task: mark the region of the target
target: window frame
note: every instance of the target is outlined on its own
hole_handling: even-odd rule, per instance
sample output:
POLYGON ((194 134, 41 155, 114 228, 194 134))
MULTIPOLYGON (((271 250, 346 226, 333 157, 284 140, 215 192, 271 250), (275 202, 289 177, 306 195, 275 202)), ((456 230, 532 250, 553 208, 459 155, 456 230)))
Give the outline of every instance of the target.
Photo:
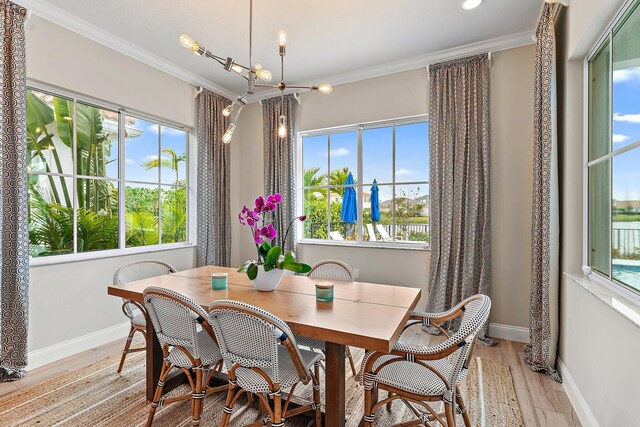
MULTIPOLYGON (((73 144, 76 145, 77 107, 78 103, 118 113, 118 178, 78 175, 76 165, 77 159, 73 155, 72 164, 72 173, 49 173, 29 172, 29 174, 45 176, 65 176, 73 181, 72 199, 74 207, 73 226, 73 253, 36 257, 30 256, 30 266, 39 266, 106 258, 170 250, 195 246, 195 210, 192 183, 194 179, 192 152, 195 140, 193 127, 117 104, 33 79, 27 79, 27 89, 71 100, 74 106, 73 129, 73 144), (125 187, 127 183, 144 183, 134 180, 127 180, 125 176, 126 140, 126 127, 125 120, 127 116, 151 122, 154 124, 180 130, 186 132, 186 149, 187 161, 185 167, 186 186, 177 186, 160 182, 160 167, 158 173, 158 182, 144 184, 152 184, 157 186, 159 191, 164 188, 184 188, 186 192, 186 221, 186 238, 184 242, 162 243, 160 237, 158 244, 133 247, 126 247, 125 187), (77 179, 94 179, 112 181, 118 190, 118 248, 83 252, 77 252, 77 179)), ((162 149, 159 128, 158 143, 158 153, 162 149)), ((161 232, 161 221, 159 216, 158 232, 161 232)))
MULTIPOLYGON (((429 122, 429 114, 422 114, 392 119, 387 119, 356 124, 338 126, 297 132, 295 149, 296 175, 296 212, 304 212, 304 191, 308 188, 304 186, 303 139, 307 137, 327 135, 329 139, 331 134, 356 131, 357 143, 357 171, 354 177, 358 183, 355 185, 357 201, 362 201, 364 188, 369 184, 363 184, 363 162, 362 135, 365 130, 406 125, 429 122)), ((418 250, 430 250, 430 243, 411 242, 395 242, 395 210, 396 186, 411 185, 428 185, 430 197, 430 181, 402 182, 397 182, 396 177, 395 162, 396 142, 394 129, 392 143, 393 156, 392 169, 392 183, 378 183, 378 185, 391 186, 393 198, 392 221, 392 234, 394 241, 390 242, 362 240, 362 232, 365 226, 363 220, 363 208, 362 203, 358 202, 358 209, 356 226, 358 231, 356 240, 346 240, 316 239, 304 238, 304 223, 297 222, 296 230, 297 234, 296 243, 303 244, 354 247, 418 250)), ((322 187, 329 191, 333 188, 345 187, 342 185, 331 185, 328 180, 327 185, 322 187)), ((330 154, 328 149, 327 156, 329 161, 330 154)))
MULTIPOLYGON (((589 168, 606 161, 610 162, 609 187, 612 191, 613 159, 618 156, 634 149, 640 149, 640 140, 636 142, 615 150, 610 146, 607 154, 598 157, 590 161, 589 156, 590 123, 590 96, 589 63, 604 47, 606 42, 610 45, 609 82, 609 104, 612 108, 613 89, 613 45, 613 34, 614 30, 624 17, 637 0, 627 0, 618 10, 603 32, 597 39, 583 61, 583 151, 582 155, 583 183, 583 239, 582 272, 591 279, 618 294, 636 305, 640 306, 640 291, 635 291, 628 285, 616 282, 610 278, 612 274, 611 244, 613 221, 611 216, 609 223, 609 276, 605 276, 590 267, 589 248, 589 168)), ((609 141, 610 145, 613 133, 613 126, 609 126, 609 141)), ((610 108, 611 116, 614 111, 610 108)))

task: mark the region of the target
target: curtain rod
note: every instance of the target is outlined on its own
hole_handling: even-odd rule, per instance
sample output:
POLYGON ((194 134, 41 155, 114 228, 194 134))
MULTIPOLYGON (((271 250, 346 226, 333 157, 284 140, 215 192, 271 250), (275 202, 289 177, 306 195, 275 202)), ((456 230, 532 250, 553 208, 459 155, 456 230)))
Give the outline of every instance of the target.
POLYGON ((492 51, 482 51, 478 52, 470 53, 460 56, 457 56, 442 58, 429 63, 426 67, 428 73, 430 66, 436 64, 444 62, 454 61, 458 59, 466 58, 467 57, 481 55, 486 53, 488 57, 489 67, 490 69, 492 65, 492 51))
MULTIPOLYGON (((298 105, 301 105, 302 103, 298 92, 293 92, 292 94, 295 100, 297 101, 298 105)), ((261 99, 257 102, 261 105, 263 100, 261 99)))
MULTIPOLYGON (((545 2, 552 5, 552 17, 555 24, 556 18, 557 20, 559 9, 560 11, 561 6, 569 7, 570 0, 545 0, 545 2)), ((542 14, 542 9, 536 22, 536 28, 540 21, 542 14)), ((536 39, 535 32, 532 37, 533 41, 537 41, 536 39)))

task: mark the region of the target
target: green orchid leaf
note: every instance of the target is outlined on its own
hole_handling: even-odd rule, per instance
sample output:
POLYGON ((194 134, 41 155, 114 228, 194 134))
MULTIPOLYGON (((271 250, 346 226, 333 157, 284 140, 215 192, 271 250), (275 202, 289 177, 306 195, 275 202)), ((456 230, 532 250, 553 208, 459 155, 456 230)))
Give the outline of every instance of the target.
POLYGON ((295 258, 293 254, 293 252, 289 252, 285 254, 284 261, 291 262, 296 262, 295 258))
POLYGON ((283 250, 279 247, 277 246, 270 249, 266 257, 265 262, 265 271, 269 270, 266 270, 267 266, 272 267, 269 269, 271 269, 276 266, 276 263, 278 260, 282 251, 283 250))
POLYGON ((286 261, 286 260, 282 262, 282 269, 288 270, 297 273, 307 273, 311 270, 311 266, 308 265, 303 263, 299 263, 294 261, 286 261))
POLYGON ((266 260, 266 258, 268 254, 271 249, 271 246, 266 242, 264 242, 259 248, 258 250, 261 257, 266 260))
POLYGON ((254 280, 257 277, 258 273, 258 267, 257 263, 252 263, 248 268, 246 273, 248 277, 250 280, 254 280))
POLYGON ((253 264, 255 264, 255 261, 251 260, 249 260, 247 261, 236 271, 246 273, 249 267, 253 264))

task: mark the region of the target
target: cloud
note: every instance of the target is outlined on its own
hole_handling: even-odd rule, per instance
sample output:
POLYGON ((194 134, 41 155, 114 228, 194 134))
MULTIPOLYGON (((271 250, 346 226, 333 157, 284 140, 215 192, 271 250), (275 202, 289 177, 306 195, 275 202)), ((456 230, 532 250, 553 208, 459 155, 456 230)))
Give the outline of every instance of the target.
POLYGON ((156 155, 151 155, 144 157, 142 160, 142 162, 145 162, 153 160, 157 160, 158 158, 158 156, 156 155))
POLYGON ((350 154, 352 152, 351 151, 345 148, 341 147, 336 149, 330 150, 330 155, 333 156, 337 157, 340 156, 345 156, 350 154))
POLYGON ((614 144, 615 143, 621 143, 626 141, 630 138, 628 136, 620 134, 613 134, 612 139, 614 144))
MULTIPOLYGON (((185 132, 184 131, 163 126, 162 129, 162 135, 179 136, 184 136, 185 132)), ((158 125, 149 125, 145 130, 155 135, 159 134, 158 133, 158 125)))
POLYGON ((136 163, 135 160, 134 160, 130 158, 125 158, 125 163, 128 164, 134 164, 136 163))
POLYGON ((640 124, 640 114, 624 114, 614 113, 613 120, 619 122, 625 122, 637 124, 640 124))
POLYGON ((617 70, 613 72, 613 83, 621 83, 631 81, 640 81, 640 68, 631 68, 629 69, 617 70))
POLYGON ((412 171, 408 169, 404 168, 402 168, 396 171, 396 176, 405 176, 412 175, 412 171))

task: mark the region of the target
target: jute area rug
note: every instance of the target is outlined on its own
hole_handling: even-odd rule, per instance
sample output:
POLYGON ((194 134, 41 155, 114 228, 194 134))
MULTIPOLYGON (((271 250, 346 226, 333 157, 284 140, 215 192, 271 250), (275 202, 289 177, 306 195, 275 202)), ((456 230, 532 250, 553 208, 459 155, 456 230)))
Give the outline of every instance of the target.
MULTIPOLYGON (((120 355, 114 355, 96 363, 0 398, 0 426, 89 426, 93 427, 142 426, 146 421, 149 405, 145 399, 145 376, 144 353, 129 354, 122 374, 116 373, 120 355)), ((462 390, 473 425, 480 427, 513 427, 524 426, 509 366, 501 362, 486 359, 476 358, 473 362, 462 390)), ((159 407, 154 422, 154 426, 187 427, 191 425, 189 401, 159 407)), ((348 426, 358 426, 363 412, 363 389, 352 376, 347 364, 347 388, 346 393, 348 426)), ((376 413, 376 426, 387 426, 414 418, 408 408, 400 401, 394 401, 390 412, 383 408, 376 413)), ((202 426, 219 426, 226 393, 218 393, 205 398, 202 426)), ((258 420, 258 411, 241 399, 235 406, 231 426, 241 426, 258 420)), ((314 426, 313 419, 303 416, 286 419, 286 425, 292 427, 314 426)), ((310 387, 295 390, 297 395, 311 399, 310 387)), ((354 349, 354 358, 359 363, 365 353, 361 350, 354 349)), ((172 392, 184 393, 186 389, 177 389, 172 392)), ((460 416, 457 425, 464 426, 460 416)), ((381 398, 387 394, 381 391, 381 398)))

